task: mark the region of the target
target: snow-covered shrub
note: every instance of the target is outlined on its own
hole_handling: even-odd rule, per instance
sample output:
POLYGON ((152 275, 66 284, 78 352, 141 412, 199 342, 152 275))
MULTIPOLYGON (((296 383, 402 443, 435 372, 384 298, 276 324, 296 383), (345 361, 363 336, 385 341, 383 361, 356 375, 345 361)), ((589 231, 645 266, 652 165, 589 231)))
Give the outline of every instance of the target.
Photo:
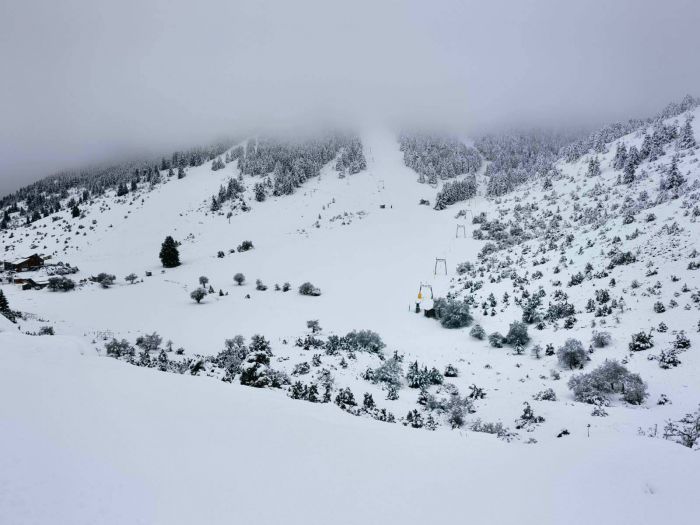
POLYGON ((658 301, 654 303, 653 308, 654 312, 657 313, 662 313, 666 311, 666 309, 663 303, 659 301, 658 301))
POLYGON ((54 266, 49 266, 44 268, 49 276, 63 276, 78 273, 79 269, 77 266, 72 266, 67 263, 59 262, 54 266))
POLYGON ((607 269, 611 270, 617 266, 630 264, 636 262, 636 257, 630 251, 624 252, 617 250, 610 254, 611 259, 609 263, 607 269))
POLYGON ((470 335, 475 338, 479 340, 483 340, 486 336, 486 332, 480 324, 475 324, 470 331, 470 335))
POLYGON ((201 301, 206 295, 207 294, 205 289, 201 288, 198 288, 191 292, 190 297, 199 304, 201 301))
POLYGON ((233 278, 237 285, 241 286, 245 280, 245 278, 244 274, 240 273, 236 273, 233 278))
POLYGON ((302 362, 296 364, 292 372, 292 375, 296 376, 300 375, 304 375, 309 373, 311 368, 308 362, 302 362))
POLYGON ((502 348, 506 341, 504 336, 498 332, 494 332, 488 336, 488 338, 490 345, 496 348, 502 348))
POLYGON ((516 425, 515 426, 516 429, 523 429, 527 431, 532 431, 536 425, 545 421, 544 417, 535 415, 533 410, 528 402, 523 402, 525 407, 523 413, 520 418, 515 420, 516 425))
POLYGON ((91 281, 99 284, 104 288, 108 288, 113 284, 116 279, 115 275, 105 273, 101 272, 96 276, 89 277, 91 281))
POLYGON ((456 328, 461 328, 469 325, 473 319, 470 310, 469 305, 466 301, 449 298, 437 298, 434 303, 435 315, 443 327, 451 329, 456 328))
POLYGON ((447 421, 453 429, 462 427, 465 423, 466 414, 476 412, 470 399, 460 397, 459 392, 455 392, 450 395, 445 407, 445 410, 447 414, 447 421))
POLYGON ((647 395, 647 386, 638 374, 628 373, 623 380, 623 387, 622 396, 625 401, 631 404, 638 405, 642 405, 647 395))
POLYGON ((254 248, 252 241, 248 240, 244 240, 237 248, 238 253, 239 252, 243 252, 248 251, 254 248))
POLYGON ((410 364, 406 377, 407 383, 410 388, 423 388, 432 385, 438 385, 443 383, 443 375, 434 367, 429 370, 426 366, 420 367, 416 361, 410 364))
POLYGON ((541 345, 537 344, 532 347, 531 352, 532 356, 536 358, 536 359, 540 359, 542 354, 542 349, 541 345))
POLYGON ((608 415, 607 411, 606 411, 602 405, 596 405, 592 411, 590 416, 599 417, 607 417, 608 415))
POLYGON ((539 401, 556 401, 556 395, 553 389, 549 388, 539 392, 533 396, 533 399, 539 401))
POLYGON ((353 330, 344 336, 341 343, 344 348, 351 351, 360 352, 367 352, 376 354, 380 354, 385 345, 378 333, 369 330, 353 330))
POLYGON ((575 368, 582 368, 586 361, 587 355, 582 343, 578 340, 571 338, 566 341, 564 345, 557 350, 557 356, 559 363, 562 367, 566 367, 572 370, 575 368))
POLYGON ((681 362, 677 355, 678 351, 672 348, 671 349, 662 351, 658 357, 658 361, 660 368, 664 369, 668 369, 679 366, 681 362))
POLYGON ((572 316, 570 316, 565 319, 564 324, 564 328, 567 329, 572 329, 577 321, 576 317, 572 316))
POLYGON ((402 380, 403 372, 400 357, 394 357, 387 359, 378 367, 372 371, 371 378, 370 380, 375 383, 381 383, 396 390, 400 389, 402 380))
POLYGON ((458 369, 454 366, 452 364, 448 364, 445 369, 444 376, 447 377, 453 378, 458 376, 458 369))
POLYGON ((311 334, 307 334, 304 338, 297 338, 295 342, 295 346, 302 348, 306 350, 323 348, 324 344, 323 340, 318 338, 311 334))
POLYGON ((515 321, 510 324, 508 333, 506 336, 506 341, 510 346, 517 347, 519 346, 522 347, 526 346, 530 339, 527 327, 523 322, 515 321))
POLYGON ((354 396, 349 387, 344 389, 340 389, 334 400, 335 404, 339 406, 340 408, 345 410, 351 407, 357 406, 354 396))
POLYGON ((569 282, 567 286, 571 287, 572 286, 576 286, 580 284, 584 281, 584 275, 580 272, 577 273, 572 275, 569 282))
POLYGON ((336 335, 329 335, 324 345, 326 355, 337 355, 341 351, 345 349, 344 338, 336 335))
POLYGON ((572 391, 576 401, 602 406, 606 406, 610 403, 608 396, 610 392, 608 385, 601 381, 598 376, 592 372, 588 374, 579 374, 571 377, 567 385, 572 391))
POLYGON ((311 282, 306 282, 300 285, 298 290, 300 295, 311 296, 321 296, 321 290, 313 285, 311 282))
POLYGON ((551 322, 561 319, 573 316, 575 313, 575 309, 573 304, 572 304, 565 301, 561 302, 556 302, 549 305, 547 311, 545 315, 545 319, 551 322))
POLYGON ((646 385, 638 374, 631 373, 622 365, 614 360, 606 360, 601 366, 586 374, 578 374, 569 379, 568 385, 577 401, 604 406, 609 404, 611 395, 615 393, 621 393, 624 400, 632 404, 641 404, 647 395, 646 390, 646 385))
POLYGON ((459 275, 462 275, 468 272, 473 270, 473 264, 470 262, 463 262, 458 264, 456 270, 459 275))
POLYGON ((479 432, 493 434, 507 442, 511 441, 517 437, 517 434, 511 431, 500 422, 494 423, 484 422, 480 419, 476 419, 468 424, 469 431, 479 432))
POLYGON ((630 351, 634 352, 641 351, 649 349, 653 347, 653 339, 652 335, 644 332, 640 332, 632 335, 632 339, 628 346, 630 351))
POLYGON ((686 335, 684 331, 680 331, 676 336, 676 338, 673 344, 673 348, 677 350, 685 350, 691 347, 690 341, 686 335))
POLYGON ((257 279, 256 282, 256 290, 261 291, 265 291, 269 288, 259 279, 257 279))
POLYGON ((413 428, 423 428, 424 424, 423 419, 421 415, 418 411, 414 409, 414 410, 408 412, 403 422, 404 426, 410 426, 413 428))
POLYGON ((75 283, 73 280, 63 276, 58 277, 50 277, 48 280, 48 284, 47 286, 50 291, 62 291, 64 292, 72 290, 75 288, 75 283))
POLYGON ((471 384, 469 388, 470 389, 470 393, 468 397, 471 399, 482 399, 486 397, 486 393, 484 388, 479 387, 475 384, 471 384))
POLYGON ((677 421, 668 421, 664 429, 664 438, 675 442, 692 449, 700 450, 700 408, 694 412, 686 414, 684 417, 677 421))
POLYGON ((297 399, 304 400, 315 403, 321 402, 318 387, 314 382, 309 385, 302 384, 299 380, 292 385, 289 391, 289 396, 293 399, 297 399))
POLYGON ((233 338, 224 340, 224 348, 216 357, 214 361, 216 365, 226 370, 228 378, 231 378, 240 371, 240 367, 248 352, 248 349, 245 344, 244 336, 238 335, 233 338))
POLYGON ((602 332, 594 331, 592 335, 591 341, 593 346, 597 348, 603 348, 609 346, 612 340, 612 338, 609 332, 601 331, 602 332))
POLYGON ((527 298, 527 301, 523 301, 522 306, 523 311, 522 318, 522 322, 529 324, 538 323, 541 319, 541 314, 539 310, 541 303, 541 295, 537 293, 529 295, 531 296, 527 298))
POLYGON ((313 334, 314 334, 321 331, 321 327, 319 321, 317 320, 310 320, 305 324, 307 324, 307 328, 311 330, 313 334))
POLYGON ((146 352, 153 352, 158 350, 162 342, 162 338, 156 331, 151 334, 147 334, 140 336, 136 339, 136 346, 140 348, 146 352))
POLYGON ((240 382, 243 385, 259 388, 280 388, 285 384, 289 384, 289 379, 282 373, 274 370, 270 368, 270 358, 272 354, 269 346, 269 342, 263 337, 255 334, 251 339, 251 343, 249 347, 249 352, 240 367, 241 371, 240 382))
POLYGON ((133 346, 125 339, 118 341, 115 337, 111 341, 105 344, 106 355, 117 358, 126 357, 133 357, 135 354, 135 350, 133 346))

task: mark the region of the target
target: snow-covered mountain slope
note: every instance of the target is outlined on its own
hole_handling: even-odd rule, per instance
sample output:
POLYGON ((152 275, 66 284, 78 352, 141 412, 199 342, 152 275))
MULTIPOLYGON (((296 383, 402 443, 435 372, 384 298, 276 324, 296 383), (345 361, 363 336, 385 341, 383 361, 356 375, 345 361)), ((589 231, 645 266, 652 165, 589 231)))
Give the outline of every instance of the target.
MULTIPOLYGON (((408 314, 421 282, 434 282, 436 296, 447 291, 448 278, 433 275, 435 257, 446 257, 450 273, 457 262, 477 254, 481 243, 455 237, 455 221, 447 214, 437 214, 429 207, 416 205, 421 197, 431 198, 431 188, 415 184, 415 174, 404 166, 394 138, 381 134, 366 141, 369 170, 342 180, 328 167, 319 180, 313 180, 294 195, 251 204, 253 209, 230 219, 205 212, 208 199, 232 172, 211 172, 207 166, 191 169, 184 180, 172 180, 147 195, 145 205, 113 204, 92 206, 79 223, 97 222, 96 229, 69 241, 76 247, 58 258, 80 267, 82 278, 104 271, 121 278, 132 271, 143 277, 145 270, 155 274, 134 286, 119 285, 107 290, 89 286, 74 294, 10 292, 14 308, 36 312, 58 323, 55 329, 71 333, 109 330, 122 334, 157 330, 191 352, 212 353, 230 335, 263 333, 270 338, 292 337, 305 331, 305 321, 319 318, 327 331, 346 332, 354 328, 370 328, 387 335, 389 346, 407 343, 417 349, 429 343, 432 334, 444 333, 433 323, 408 314), (309 280, 324 291, 319 299, 287 294, 255 291, 253 282, 258 278, 269 286, 287 281, 296 286, 309 280), (182 266, 163 273, 157 255, 164 237, 171 234, 179 241, 182 266), (228 297, 211 296, 196 306, 186 293, 199 286, 198 276, 206 275, 215 289, 230 293, 228 297), (256 248, 246 253, 227 253, 248 238, 256 248), (232 279, 236 272, 244 273, 248 282, 239 288, 232 279), (74 316, 60 315, 69 310, 81 313, 74 316), (218 250, 227 254, 217 259, 218 250)), ((33 241, 31 236, 15 240, 14 253, 25 253, 33 241)), ((44 240, 48 254, 63 243, 63 235, 44 240)), ((53 226, 47 218, 37 225, 37 231, 53 226)))
POLYGON ((30 524, 57 523, 85 524, 276 523, 417 523, 467 519, 480 523, 655 523, 682 519, 700 511, 694 491, 700 479, 697 459, 681 447, 657 440, 577 435, 540 448, 506 444, 481 434, 448 431, 412 432, 399 427, 347 416, 330 405, 297 404, 271 392, 211 381, 203 377, 183 377, 140 368, 96 356, 88 346, 68 337, 34 338, 17 334, 0 334, 0 395, 5 400, 0 407, 0 483, 0 518, 3 523, 30 524))
MULTIPOLYGON (((34 333, 49 323, 58 335, 36 338, 3 334, 1 353, 13 367, 66 376, 72 368, 97 400, 88 413, 70 408, 74 433, 90 426, 95 458, 106 457, 103 426, 92 422, 118 413, 124 428, 143 428, 150 438, 128 435, 143 449, 126 463, 137 465, 133 478, 160 502, 168 493, 181 503, 186 490, 173 480, 209 478, 211 471, 231 472, 245 454, 242 470, 232 485, 208 483, 195 491, 196 500, 212 490, 211 517, 234 511, 224 494, 266 485, 277 466, 284 475, 270 489, 280 507, 266 508, 266 520, 318 491, 328 508, 355 509, 351 486, 363 485, 359 500, 372 502, 346 521, 378 521, 387 516, 380 494, 392 494, 394 501, 416 501, 416 486, 439 479, 445 489, 432 491, 419 510, 402 508, 391 522, 408 516, 460 516, 462 511, 451 507, 461 493, 475 494, 469 503, 480 517, 493 502, 494 486, 504 482, 515 504, 502 511, 506 523, 528 509, 525 521, 561 522, 565 515, 607 523, 627 521, 631 507, 642 523, 678 510, 680 516, 692 515, 692 499, 679 494, 676 509, 663 497, 696 481, 693 467, 680 475, 682 465, 696 465, 698 457, 689 449, 661 440, 667 420, 676 421, 696 409, 699 401, 698 150, 678 152, 671 145, 654 161, 641 163, 632 182, 621 182, 621 170, 612 168, 616 142, 598 156, 600 174, 587 175, 591 153, 575 162, 558 162, 556 175, 531 182, 496 200, 482 195, 439 212, 418 202, 434 201, 435 191, 405 165, 395 135, 371 131, 362 137, 367 170, 340 179, 330 163, 292 195, 254 201, 253 188, 259 177, 242 176, 249 210, 210 211, 210 201, 230 177, 239 177, 236 162, 213 172, 207 164, 188 170, 185 179, 168 178, 151 189, 118 197, 112 193, 81 205, 81 217, 71 218, 70 210, 2 233, 3 252, 13 257, 38 251, 81 269, 68 277, 85 280, 73 292, 26 291, 15 285, 1 284, 12 309, 23 313, 18 321, 22 332, 34 333), (270 368, 287 374, 299 387, 328 384, 329 401, 351 390, 358 405, 369 395, 376 407, 344 406, 354 419, 332 403, 324 406, 287 399, 300 393, 287 383, 281 390, 244 389, 215 356, 238 333, 248 340, 256 333, 271 341, 270 368), (622 364, 646 384, 646 397, 623 401, 619 391, 594 406, 580 401, 569 387, 570 378, 590 372, 610 359, 622 364), (420 284, 430 284, 436 297, 466 299, 474 319, 471 328, 446 329, 436 320, 414 313, 420 284), (155 331, 172 344, 125 360, 151 368, 141 370, 105 358, 105 342, 125 338, 132 345, 138 337, 155 331), (329 349, 334 338, 354 330, 375 330, 386 344, 382 354, 329 349), (530 306, 529 340, 522 349, 469 335, 475 323, 487 334, 505 334, 530 306), (442 383, 413 389, 407 376, 411 363, 435 368, 442 383), (178 241, 181 265, 165 270, 157 259, 164 237, 171 235, 178 241), (175 436, 184 432, 186 466, 160 487, 177 443, 175 436), (685 182, 679 195, 659 189, 674 156, 685 182), (376 379, 376 369, 392 360, 401 370, 395 392, 376 379), (581 361, 567 367, 555 355, 569 339, 580 341, 581 361), (189 297, 205 275, 213 290, 198 305, 189 297), (633 333, 651 334, 654 347, 630 351, 633 333), (85 279, 103 272, 117 275, 117 283, 107 289, 85 279), (322 290, 318 298, 297 294, 298 285, 308 281, 322 290), (83 356, 57 354, 54 362, 48 347, 80 347, 83 356), (318 483, 301 494, 292 480, 312 478, 318 483), (572 503, 571 493, 597 494, 600 507, 592 507, 588 496, 572 503), (542 491, 552 495, 541 510, 529 504, 542 491), (357 464, 361 468, 335 482, 332 474, 357 464), (610 339, 604 347, 592 347, 595 331, 610 339), (438 432, 415 431, 404 426, 438 426, 438 432), (318 320, 322 331, 312 334, 306 321, 318 320), (234 249, 250 239, 255 249, 240 252, 234 249), (129 405, 147 397, 144 413, 129 405), (461 419, 454 420, 454 402, 462 403, 461 419), (133 285, 122 280, 133 271, 139 277, 133 285), (225 445, 237 452, 220 461, 225 445), (232 276, 244 273, 246 282, 237 286, 232 276), (510 446, 486 435, 489 432, 511 442, 510 446), (265 467, 256 470, 247 462, 252 458, 265 467), (175 439, 162 450, 153 444, 175 439), (530 406, 536 418, 522 419, 530 406), (289 293, 273 285, 292 284, 289 293), (396 421, 397 425, 372 421, 370 418, 396 421), (279 436, 292 430, 293 441, 279 436)), ((23 396, 12 410, 28 414, 22 421, 29 425, 33 418, 51 437, 37 437, 56 445, 55 406, 37 411, 32 396, 23 396)), ((140 493, 144 511, 187 517, 194 506, 154 504, 128 482, 110 471, 104 474, 113 485, 140 493)), ((628 147, 642 143, 641 131, 619 139, 628 147)), ((633 376, 625 376, 625 397, 638 386, 633 376)), ((57 396, 75 396, 69 385, 54 388, 57 396)), ((54 267, 23 275, 42 280, 54 267)))

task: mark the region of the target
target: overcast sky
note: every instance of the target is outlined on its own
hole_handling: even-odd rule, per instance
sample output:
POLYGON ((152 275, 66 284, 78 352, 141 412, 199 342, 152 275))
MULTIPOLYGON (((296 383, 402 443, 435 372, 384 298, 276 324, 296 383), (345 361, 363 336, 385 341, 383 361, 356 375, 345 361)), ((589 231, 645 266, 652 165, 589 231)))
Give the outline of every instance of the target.
POLYGON ((112 0, 0 0, 0 195, 58 169, 150 152, 158 153, 228 135, 340 122, 437 123, 471 133, 500 126, 588 124, 651 114, 687 93, 700 96, 700 0, 515 0, 511 1, 241 0, 112 0))

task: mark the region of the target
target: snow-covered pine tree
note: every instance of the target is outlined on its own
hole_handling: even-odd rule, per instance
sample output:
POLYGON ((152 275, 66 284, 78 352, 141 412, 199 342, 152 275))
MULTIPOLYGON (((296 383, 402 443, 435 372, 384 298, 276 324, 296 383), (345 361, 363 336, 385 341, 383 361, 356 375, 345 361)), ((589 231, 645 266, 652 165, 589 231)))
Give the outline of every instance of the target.
POLYGON ((668 173, 667 177, 665 181, 665 189, 674 190, 678 189, 685 182, 685 178, 681 174, 678 165, 677 157, 674 156, 668 169, 668 173))
MULTIPOLYGON (((651 151, 654 144, 652 137, 645 130, 644 136, 641 147, 639 153, 640 159, 646 159, 649 155, 651 151)), ((655 134, 654 137, 658 139, 658 135, 655 134)))
POLYGON ((693 128, 691 122, 692 118, 688 117, 685 122, 681 130, 678 144, 681 149, 693 149, 696 145, 696 141, 694 135, 693 128))
POLYGON ((628 184, 634 181, 636 169, 640 161, 640 156, 638 151, 636 147, 632 146, 629 150, 625 164, 624 169, 623 183, 628 184))
POLYGON ((15 321, 14 313, 12 311, 9 306, 9 303, 6 298, 2 290, 0 290, 0 314, 5 316, 8 319, 13 322, 15 321))
POLYGON ((261 183, 257 183, 254 186, 255 201, 261 202, 265 201, 266 197, 265 186, 261 183))
POLYGON ((601 172, 600 163, 597 156, 590 159, 588 165, 588 170, 587 175, 590 177, 594 177, 599 176, 601 172))
POLYGON ((438 193, 436 197, 436 203, 433 209, 442 210, 453 203, 466 200, 476 195, 476 180, 475 176, 469 176, 464 179, 446 182, 443 187, 438 193))
POLYGON ((172 237, 173 236, 167 236, 162 244, 159 256, 164 267, 169 268, 175 267, 180 265, 179 254, 176 243, 172 237))
POLYGON ((616 169, 623 169, 627 158, 627 149, 624 142, 619 142, 617 146, 616 153, 613 162, 613 167, 616 169))
POLYGON ((600 131, 595 134, 593 148, 596 153, 606 153, 607 151, 605 136, 603 132, 600 131))

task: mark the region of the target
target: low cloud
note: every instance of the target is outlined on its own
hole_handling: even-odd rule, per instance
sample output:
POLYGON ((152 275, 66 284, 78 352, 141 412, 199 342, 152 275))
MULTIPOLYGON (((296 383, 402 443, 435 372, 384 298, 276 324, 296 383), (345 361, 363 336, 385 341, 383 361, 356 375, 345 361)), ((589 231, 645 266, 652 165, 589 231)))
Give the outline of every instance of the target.
POLYGON ((672 99, 680 99, 685 93, 700 94, 700 71, 695 54, 700 47, 700 4, 691 0, 634 0, 566 2, 552 0, 484 2, 446 1, 353 1, 303 0, 292 2, 262 0, 179 2, 175 1, 61 2, 4 2, 0 19, 0 116, 0 194, 57 170, 127 156, 159 153, 221 137, 282 129, 307 129, 322 125, 421 124, 469 133, 521 125, 584 125, 651 114, 672 99))

